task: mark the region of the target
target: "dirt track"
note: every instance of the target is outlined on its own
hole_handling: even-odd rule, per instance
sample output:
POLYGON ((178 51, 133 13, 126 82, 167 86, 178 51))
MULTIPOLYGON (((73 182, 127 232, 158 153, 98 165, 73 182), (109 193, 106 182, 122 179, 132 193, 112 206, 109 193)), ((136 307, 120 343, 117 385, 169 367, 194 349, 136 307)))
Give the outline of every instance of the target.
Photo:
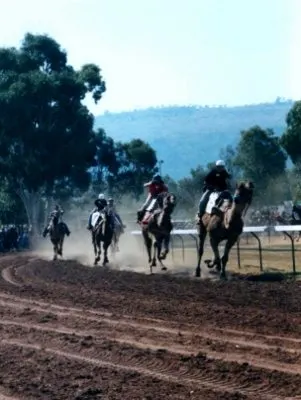
POLYGON ((26 254, 0 257, 1 276, 0 285, 0 310, 1 350, 0 399, 110 399, 144 400, 187 399, 257 399, 276 399, 301 398, 301 283, 258 283, 242 281, 221 282, 199 281, 160 275, 154 276, 97 268, 87 268, 74 261, 47 262, 26 254))

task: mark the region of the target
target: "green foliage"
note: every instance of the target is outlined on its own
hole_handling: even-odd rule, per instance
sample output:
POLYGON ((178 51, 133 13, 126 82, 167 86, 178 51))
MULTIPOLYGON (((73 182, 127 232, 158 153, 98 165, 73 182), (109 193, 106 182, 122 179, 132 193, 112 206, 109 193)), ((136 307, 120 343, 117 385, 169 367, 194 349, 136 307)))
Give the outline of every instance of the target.
POLYGON ((254 126, 248 130, 241 132, 241 138, 237 148, 237 154, 235 164, 239 166, 242 169, 244 177, 253 181, 258 189, 258 190, 262 190, 266 187, 270 180, 276 178, 284 173, 286 165, 286 157, 279 143, 279 139, 275 136, 273 131, 269 129, 265 130, 258 126, 254 126))
POLYGON ((201 196, 203 187, 204 179, 208 171, 201 166, 197 166, 195 169, 191 169, 189 176, 178 181, 178 189, 177 193, 178 197, 178 201, 184 209, 190 212, 197 209, 197 205, 201 196))
POLYGON ((66 53, 55 40, 45 35, 26 34, 20 49, 10 48, 0 48, 0 170, 21 197, 27 204, 26 208, 29 215, 29 204, 34 202, 33 198, 44 195, 58 196, 64 190, 65 195, 70 195, 74 187, 83 190, 88 187, 90 179, 88 168, 95 163, 96 144, 93 129, 93 117, 82 103, 89 92, 97 103, 106 89, 98 67, 92 64, 85 65, 78 71, 68 64, 66 53))
POLYGON ((242 173, 240 166, 237 165, 235 161, 236 161, 237 154, 236 150, 233 146, 229 145, 222 149, 221 149, 220 153, 219 158, 225 161, 227 171, 231 174, 233 182, 234 181, 236 181, 241 177, 242 173))
POLYGON ((292 189, 292 197, 294 201, 300 201, 301 199, 301 162, 296 162, 296 163, 291 171, 290 170, 289 176, 290 186, 292 189))
POLYGON ((59 181, 68 178, 68 182, 85 187, 89 183, 87 172, 83 173, 93 162, 95 151, 95 140, 93 132, 93 117, 81 102, 90 91, 97 101, 105 88, 98 67, 86 66, 80 71, 76 71, 67 64, 66 54, 54 40, 45 36, 27 34, 20 49, 2 49, 0 56, 0 116, 1 124, 0 128, 1 144, 5 143, 5 148, 1 145, 0 154, 5 174, 15 182, 16 187, 22 186, 29 190, 36 191, 44 185, 47 180, 47 190, 53 190, 59 181), (19 167, 22 159, 22 168, 19 167))
POLYGON ((301 101, 296 101, 293 106, 289 112, 286 119, 287 127, 286 131, 281 138, 281 144, 286 151, 289 156, 294 164, 297 164, 301 162, 301 101))
POLYGON ((23 205, 19 197, 9 187, 4 180, 0 189, 0 224, 12 224, 10 223, 19 224, 24 224, 27 222, 26 213, 23 205))
POLYGON ((108 180, 109 188, 110 192, 120 192, 125 194, 132 193, 137 200, 143 192, 143 184, 152 178, 152 175, 158 171, 156 153, 150 145, 140 139, 133 139, 132 141, 125 143, 116 143, 116 157, 118 165, 118 169, 115 175, 109 175, 108 180))

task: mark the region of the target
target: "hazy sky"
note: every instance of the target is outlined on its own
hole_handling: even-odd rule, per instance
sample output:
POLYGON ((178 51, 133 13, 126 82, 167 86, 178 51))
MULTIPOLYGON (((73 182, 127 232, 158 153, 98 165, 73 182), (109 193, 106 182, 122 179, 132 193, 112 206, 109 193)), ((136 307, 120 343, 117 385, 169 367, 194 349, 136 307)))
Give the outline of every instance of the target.
POLYGON ((297 98, 301 97, 301 0, 86 0, 0 0, 1 9, 0 20, 0 46, 18 46, 25 32, 47 33, 53 37, 67 50, 70 64, 79 66, 87 62, 95 62, 101 67, 107 84, 107 91, 97 107, 89 102, 90 109, 97 115, 105 110, 115 111, 159 105, 180 104, 225 104, 229 105, 272 101, 278 96, 297 98))

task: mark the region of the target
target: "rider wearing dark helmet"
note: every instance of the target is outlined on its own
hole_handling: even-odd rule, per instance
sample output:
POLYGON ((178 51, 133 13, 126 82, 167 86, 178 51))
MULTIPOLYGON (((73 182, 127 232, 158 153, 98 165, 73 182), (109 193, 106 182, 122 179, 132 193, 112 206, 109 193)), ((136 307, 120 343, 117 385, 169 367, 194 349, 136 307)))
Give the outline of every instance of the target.
POLYGON ((159 174, 155 174, 157 175, 154 175, 151 181, 143 185, 148 188, 148 196, 145 202, 141 208, 137 213, 137 222, 141 222, 145 214, 145 212, 149 207, 154 199, 155 199, 162 193, 168 192, 168 188, 159 174))
MULTIPOLYGON (((223 160, 217 160, 215 165, 212 169, 206 176, 204 182, 203 194, 200 200, 199 205, 199 217, 201 218, 204 213, 210 196, 213 191, 216 190, 221 193, 226 191, 229 189, 229 185, 228 181, 231 177, 226 168, 225 164, 223 160)), ((217 198, 216 204, 218 204, 221 198, 217 198)), ((229 197, 231 196, 229 192, 229 197)))

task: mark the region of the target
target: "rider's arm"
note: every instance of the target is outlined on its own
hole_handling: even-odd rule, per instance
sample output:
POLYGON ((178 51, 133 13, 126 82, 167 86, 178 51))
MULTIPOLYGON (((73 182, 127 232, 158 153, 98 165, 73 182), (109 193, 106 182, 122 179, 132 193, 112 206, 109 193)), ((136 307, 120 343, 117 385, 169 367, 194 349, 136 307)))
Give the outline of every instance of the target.
POLYGON ((214 184, 215 173, 214 171, 210 171, 205 177, 204 182, 205 185, 209 186, 213 186, 214 184))
POLYGON ((143 208, 144 208, 152 197, 152 195, 153 194, 149 193, 145 202, 142 207, 143 208))

